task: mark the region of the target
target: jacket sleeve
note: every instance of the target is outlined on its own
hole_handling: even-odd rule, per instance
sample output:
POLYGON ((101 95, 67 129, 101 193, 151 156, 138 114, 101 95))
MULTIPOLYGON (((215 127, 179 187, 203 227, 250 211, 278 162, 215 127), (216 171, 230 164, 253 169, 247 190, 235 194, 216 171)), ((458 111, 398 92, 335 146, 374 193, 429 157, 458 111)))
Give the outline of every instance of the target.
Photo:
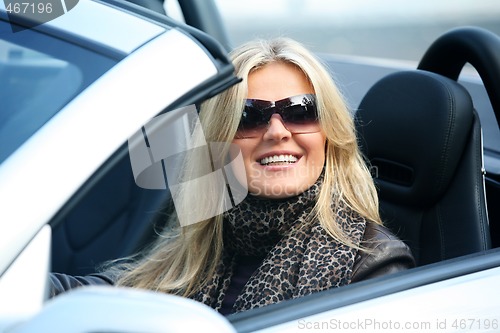
POLYGON ((49 278, 49 292, 50 297, 54 297, 61 293, 68 291, 72 289, 84 286, 97 285, 114 285, 115 279, 111 274, 107 273, 93 274, 86 276, 72 276, 64 274, 58 273, 50 273, 49 278))
POLYGON ((354 264, 351 282, 356 282, 384 275, 393 273, 415 267, 415 260, 409 247, 383 226, 368 221, 362 245, 365 249, 359 251, 358 255, 354 264))

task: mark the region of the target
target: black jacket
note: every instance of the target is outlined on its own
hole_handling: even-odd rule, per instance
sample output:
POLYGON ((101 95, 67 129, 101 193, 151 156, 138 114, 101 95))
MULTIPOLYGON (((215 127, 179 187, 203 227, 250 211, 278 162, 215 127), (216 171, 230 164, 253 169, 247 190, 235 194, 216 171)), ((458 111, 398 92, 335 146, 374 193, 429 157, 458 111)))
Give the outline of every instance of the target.
MULTIPOLYGON (((365 230, 362 245, 365 249, 359 251, 354 264, 351 282, 356 282, 379 276, 396 272, 410 268, 415 267, 415 261, 408 246, 383 226, 368 222, 365 230)), ((80 276, 73 276, 57 273, 50 273, 50 295, 55 296, 61 293, 81 286, 92 285, 113 285, 116 279, 112 274, 106 273, 94 274, 82 277, 80 276)))
POLYGON ((351 279, 351 283, 360 281, 404 270, 415 267, 416 263, 409 247, 402 241, 397 238, 390 230, 383 226, 374 223, 368 222, 366 226, 365 233, 363 239, 362 246, 366 249, 358 252, 353 269, 353 274, 351 279))

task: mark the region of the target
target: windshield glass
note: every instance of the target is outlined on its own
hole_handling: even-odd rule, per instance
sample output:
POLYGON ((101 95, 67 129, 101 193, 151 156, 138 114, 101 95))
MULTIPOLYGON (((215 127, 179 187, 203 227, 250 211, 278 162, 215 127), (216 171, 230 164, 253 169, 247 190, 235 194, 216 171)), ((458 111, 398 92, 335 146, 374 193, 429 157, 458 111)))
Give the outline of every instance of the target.
POLYGON ((63 41, 46 36, 30 29, 14 33, 10 24, 0 21, 0 143, 0 164, 62 108, 71 98, 84 89, 93 81, 113 65, 113 61, 63 41))

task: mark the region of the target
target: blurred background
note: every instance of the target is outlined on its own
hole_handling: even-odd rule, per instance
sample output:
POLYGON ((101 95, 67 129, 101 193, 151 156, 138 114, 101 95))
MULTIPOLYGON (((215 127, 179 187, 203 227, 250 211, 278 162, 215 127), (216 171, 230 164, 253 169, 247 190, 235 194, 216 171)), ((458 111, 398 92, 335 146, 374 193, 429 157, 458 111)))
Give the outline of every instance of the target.
POLYGON ((256 37, 288 36, 297 39, 316 52, 418 61, 432 41, 445 32, 457 26, 472 25, 483 27, 500 35, 500 0, 420 0, 416 1, 392 0, 257 0, 250 1, 236 0, 215 0, 234 46, 256 37))

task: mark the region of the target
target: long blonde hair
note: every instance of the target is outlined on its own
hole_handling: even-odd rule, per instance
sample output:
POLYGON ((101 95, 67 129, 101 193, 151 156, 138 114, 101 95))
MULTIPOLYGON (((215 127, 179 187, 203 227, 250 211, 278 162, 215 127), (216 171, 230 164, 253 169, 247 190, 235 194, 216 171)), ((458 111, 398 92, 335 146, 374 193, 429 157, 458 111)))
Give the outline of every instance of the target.
MULTIPOLYGON (((288 38, 279 38, 271 40, 258 40, 247 43, 236 49, 231 53, 236 75, 243 79, 243 83, 236 85, 202 104, 200 115, 204 138, 209 142, 231 142, 236 132, 247 93, 246 81, 251 72, 271 62, 281 62, 293 64, 302 71, 309 80, 316 94, 320 124, 326 136, 324 181, 314 211, 314 216, 334 239, 348 245, 352 245, 337 223, 332 203, 337 206, 342 204, 349 207, 367 219, 380 224, 377 193, 369 171, 359 151, 352 117, 341 94, 325 66, 302 45, 288 38)), ((125 267, 117 284, 177 294, 189 297, 196 293, 213 275, 223 251, 222 216, 218 215, 201 222, 165 231, 141 259, 125 267)), ((203 210, 205 205, 217 189, 186 189, 178 193, 178 201, 185 203, 184 210, 203 210)), ((194 159, 188 160, 185 174, 186 179, 193 179, 188 173, 197 172, 191 168, 199 164, 194 159)), ((227 150, 222 150, 221 155, 227 154, 227 150)))

